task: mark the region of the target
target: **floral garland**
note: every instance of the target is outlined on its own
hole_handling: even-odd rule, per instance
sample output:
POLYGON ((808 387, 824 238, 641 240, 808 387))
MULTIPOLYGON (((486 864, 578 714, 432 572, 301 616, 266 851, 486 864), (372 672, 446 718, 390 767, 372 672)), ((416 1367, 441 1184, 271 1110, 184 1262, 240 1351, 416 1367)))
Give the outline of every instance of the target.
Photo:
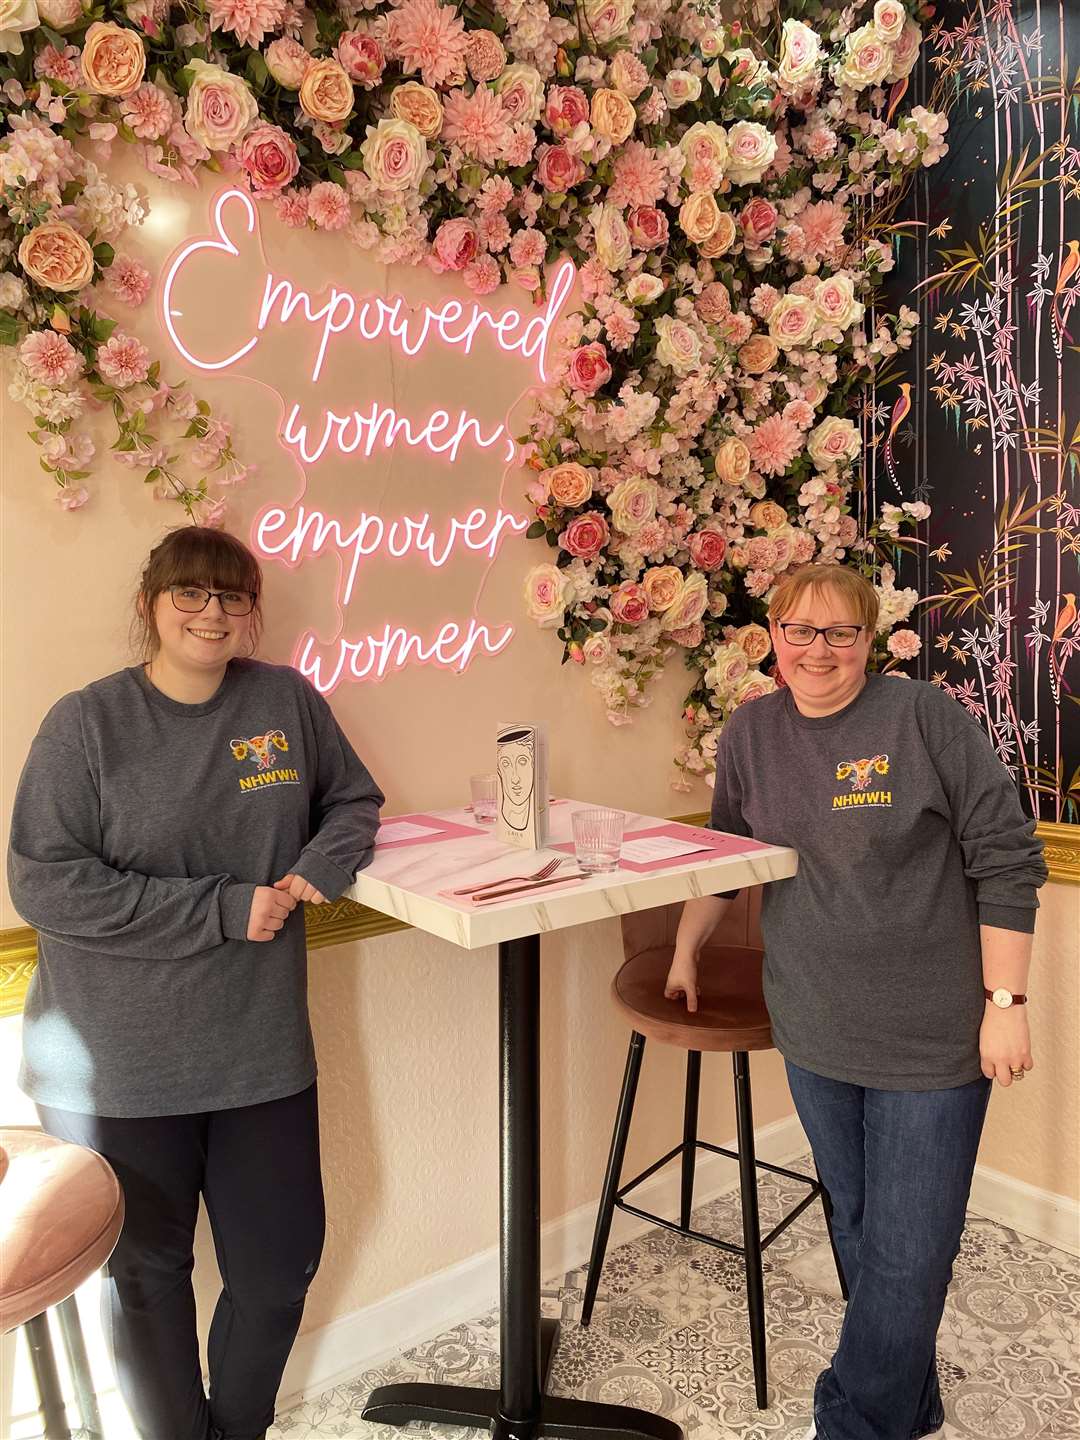
MULTIPOLYGON (((119 455, 204 523, 220 520, 225 500, 210 489, 244 479, 226 424, 185 389, 166 385, 146 347, 96 308, 139 305, 151 288, 148 270, 114 245, 146 213, 134 187, 111 185, 102 169, 118 139, 140 147, 147 169, 166 180, 193 183, 201 166, 228 173, 291 225, 339 232, 379 260, 457 272, 477 296, 508 282, 542 298, 546 266, 565 253, 579 265, 585 305, 561 327, 561 363, 524 438, 537 519, 528 533, 555 551, 526 581, 530 614, 562 639, 565 658, 591 665, 611 721, 622 724, 676 651, 697 677, 686 706, 689 741, 676 762, 688 774, 707 771, 718 725, 735 706, 773 687, 762 610, 778 575, 795 562, 856 560, 872 572, 879 544, 925 517, 925 506, 892 507, 861 533, 850 504, 862 437, 846 411, 910 335, 914 313, 882 318, 873 308, 879 278, 892 264, 878 214, 908 172, 943 155, 945 119, 918 107, 893 120, 921 47, 918 3, 796 0, 777 15, 723 24, 715 0, 476 0, 460 5, 426 0, 270 0, 0 0, 0 341, 16 353, 11 393, 32 410, 42 463, 69 509, 84 503, 94 448, 81 423, 93 407, 112 407, 119 455)), ((884 570, 882 635, 910 612, 916 593, 896 590, 884 570)), ((902 630, 887 640, 894 660, 915 654, 916 637, 902 630)))

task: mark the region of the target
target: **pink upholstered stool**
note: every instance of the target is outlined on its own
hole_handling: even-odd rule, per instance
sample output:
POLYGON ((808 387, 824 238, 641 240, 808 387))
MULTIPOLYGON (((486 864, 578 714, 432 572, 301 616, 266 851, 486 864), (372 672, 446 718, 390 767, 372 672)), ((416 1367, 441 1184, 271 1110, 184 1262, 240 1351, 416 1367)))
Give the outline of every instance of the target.
MULTIPOLYGON (((754 887, 739 894, 700 957, 697 1011, 689 1014, 684 999, 668 1000, 663 995, 682 909, 681 903, 622 917, 625 962, 613 980, 612 995, 617 1012, 631 1027, 630 1047, 597 1220, 580 1324, 588 1327, 596 1298, 614 1211, 618 1208, 688 1238, 740 1255, 744 1259, 756 1398, 760 1409, 767 1405, 766 1345, 762 1251, 820 1195, 828 1225, 831 1219, 827 1196, 818 1180, 755 1158, 748 1052, 772 1048, 771 1024, 762 993, 763 950, 759 924, 760 891, 754 887), (620 1181, 646 1039, 687 1050, 683 1141, 630 1181, 620 1181), (700 1148, 739 1161, 743 1242, 740 1247, 691 1228, 696 1153, 700 1148), (732 1053, 738 1150, 732 1151, 700 1140, 697 1133, 701 1056, 704 1051, 732 1053), (681 1157, 681 1204, 678 1224, 630 1204, 624 1196, 677 1156, 681 1157), (765 1237, 761 1236, 756 1181, 759 1167, 806 1186, 808 1192, 765 1237)), ((833 1251, 842 1290, 844 1283, 834 1245, 833 1251)))
POLYGON ((25 1325, 47 1440, 71 1440, 45 1311, 56 1306, 72 1376, 84 1437, 101 1437, 102 1430, 73 1292, 105 1263, 117 1242, 123 1223, 124 1205, 121 1188, 108 1162, 92 1151, 54 1138, 34 1128, 0 1128, 0 1253, 4 1257, 0 1279, 0 1333, 25 1325))

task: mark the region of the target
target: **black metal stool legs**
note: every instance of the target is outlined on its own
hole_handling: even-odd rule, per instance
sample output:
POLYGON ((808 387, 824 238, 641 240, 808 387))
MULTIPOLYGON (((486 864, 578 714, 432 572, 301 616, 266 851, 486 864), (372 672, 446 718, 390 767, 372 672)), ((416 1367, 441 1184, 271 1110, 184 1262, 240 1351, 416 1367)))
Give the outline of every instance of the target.
POLYGON ((748 1053, 744 1051, 733 1052, 742 1219, 747 1295, 757 1407, 767 1408, 767 1367, 764 1295, 762 1267, 762 1244, 759 1218, 754 1137, 748 1053))
POLYGON ((584 1328, 589 1325, 597 1293, 612 1222, 632 1116, 645 1045, 645 1037, 632 1031, 620 1098, 593 1240, 580 1323, 584 1328))
POLYGON ((103 1440, 104 1433, 92 1379, 75 1296, 71 1295, 56 1307, 80 1419, 80 1440, 103 1440))
POLYGON ((25 1322, 24 1327, 44 1425, 45 1440, 70 1440, 66 1411, 49 1330, 47 1313, 42 1313, 25 1322))
POLYGON ((693 1199, 697 1140, 701 1063, 701 1052, 688 1050, 684 1115, 683 1148, 681 1160, 681 1185, 680 1224, 685 1230, 690 1227, 693 1199))
POLYGON ((839 1254, 833 1234, 833 1210, 829 1193, 822 1183, 815 1165, 815 1173, 820 1189, 820 1193, 829 1241, 843 1299, 847 1301, 850 1297, 839 1254))

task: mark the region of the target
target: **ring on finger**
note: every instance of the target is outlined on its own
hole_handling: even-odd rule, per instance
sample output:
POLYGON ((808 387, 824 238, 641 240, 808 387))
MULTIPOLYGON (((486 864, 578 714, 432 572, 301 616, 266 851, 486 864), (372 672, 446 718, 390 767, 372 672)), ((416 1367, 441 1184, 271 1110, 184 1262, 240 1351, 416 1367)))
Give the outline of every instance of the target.
POLYGON ((1025 1076, 1026 1072, 1024 1068, 1011 1068, 1010 1072, 1013 1080, 1022 1080, 1025 1076))

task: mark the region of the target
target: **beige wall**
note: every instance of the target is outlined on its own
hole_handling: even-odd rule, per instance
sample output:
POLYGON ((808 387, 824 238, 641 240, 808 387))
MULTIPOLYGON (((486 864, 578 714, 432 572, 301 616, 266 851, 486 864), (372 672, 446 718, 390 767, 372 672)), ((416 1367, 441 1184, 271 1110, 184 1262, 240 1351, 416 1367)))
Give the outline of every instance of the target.
MULTIPOLYGON (((312 1012, 319 1050, 330 1227, 328 1250, 304 1324, 307 1329, 357 1308, 494 1243, 497 1187, 495 960, 407 932, 312 955, 312 1012)), ((464 558, 436 576, 402 564, 375 566, 344 619, 346 633, 394 614, 416 619, 476 609, 521 625, 508 653, 459 677, 427 668, 371 685, 341 686, 334 708, 389 795, 389 811, 461 802, 470 772, 489 765, 494 722, 515 717, 542 718, 550 725, 553 789, 658 814, 706 808, 708 792, 675 795, 668 786, 685 672, 674 665, 632 727, 616 730, 606 724, 587 674, 559 664, 559 647, 521 613, 520 584, 530 553, 511 542, 485 579, 483 565, 464 558)), ((59 696, 127 662, 128 602, 144 553, 177 512, 151 498, 137 473, 106 465, 94 481, 94 501, 76 515, 59 512, 24 431, 24 415, 0 391, 3 746, 0 805, 6 818, 23 756, 46 708, 59 696)), ((544 1218, 557 1217, 598 1194, 625 1052, 626 1031, 610 1010, 607 989, 621 953, 613 921, 548 938, 544 958, 544 1218)), ((1053 887, 1045 894, 1032 987, 1039 1068, 1020 1093, 995 1095, 982 1158, 994 1168, 1065 1195, 1078 1196, 1076 1016, 1080 888, 1053 887)), ((450 474, 397 453, 377 468, 323 461, 306 479, 310 501, 329 509, 464 513, 477 494, 493 505, 504 477, 485 461, 450 474)), ((261 471, 235 499, 235 526, 242 535, 262 503, 295 499, 305 479, 272 439, 277 406, 264 385, 295 383, 287 346, 262 358, 259 386, 232 378, 195 384, 234 421, 239 448, 261 471)), ((383 355, 333 379, 345 395, 351 377, 407 409, 445 390, 493 413, 514 402, 524 383, 511 364, 490 356, 463 367, 452 356, 411 371, 383 355)), ((326 560, 293 573, 268 565, 266 658, 287 660, 298 631, 310 623, 333 634, 335 566, 326 560)), ((681 1055, 658 1051, 647 1058, 630 1163, 643 1162, 675 1141, 681 1121, 681 1055)), ((371 281, 357 257, 333 239, 272 236, 294 274, 318 264, 358 290, 371 281)), ((729 1066, 718 1057, 707 1065, 702 1125, 717 1139, 733 1135, 729 1066)), ((779 1058, 769 1053, 754 1060, 756 1119, 764 1125, 791 1111, 779 1058)), ((0 1122, 25 1119, 29 1111, 12 1086, 19 1023, 1 1022, 0 1122)), ((168 199, 180 226, 150 233, 158 261, 174 247, 185 224, 201 228, 200 200, 171 191, 168 199)), ((163 350, 157 319, 146 310, 134 325, 164 356, 167 376, 185 373, 163 350)), ((184 302, 223 327, 221 297, 208 293, 184 302)), ((501 492, 512 509, 521 483, 511 475, 501 492)), ((4 895, 0 925, 19 923, 4 895)), ((212 1270, 201 1266, 202 1297, 212 1292, 212 1270)))

